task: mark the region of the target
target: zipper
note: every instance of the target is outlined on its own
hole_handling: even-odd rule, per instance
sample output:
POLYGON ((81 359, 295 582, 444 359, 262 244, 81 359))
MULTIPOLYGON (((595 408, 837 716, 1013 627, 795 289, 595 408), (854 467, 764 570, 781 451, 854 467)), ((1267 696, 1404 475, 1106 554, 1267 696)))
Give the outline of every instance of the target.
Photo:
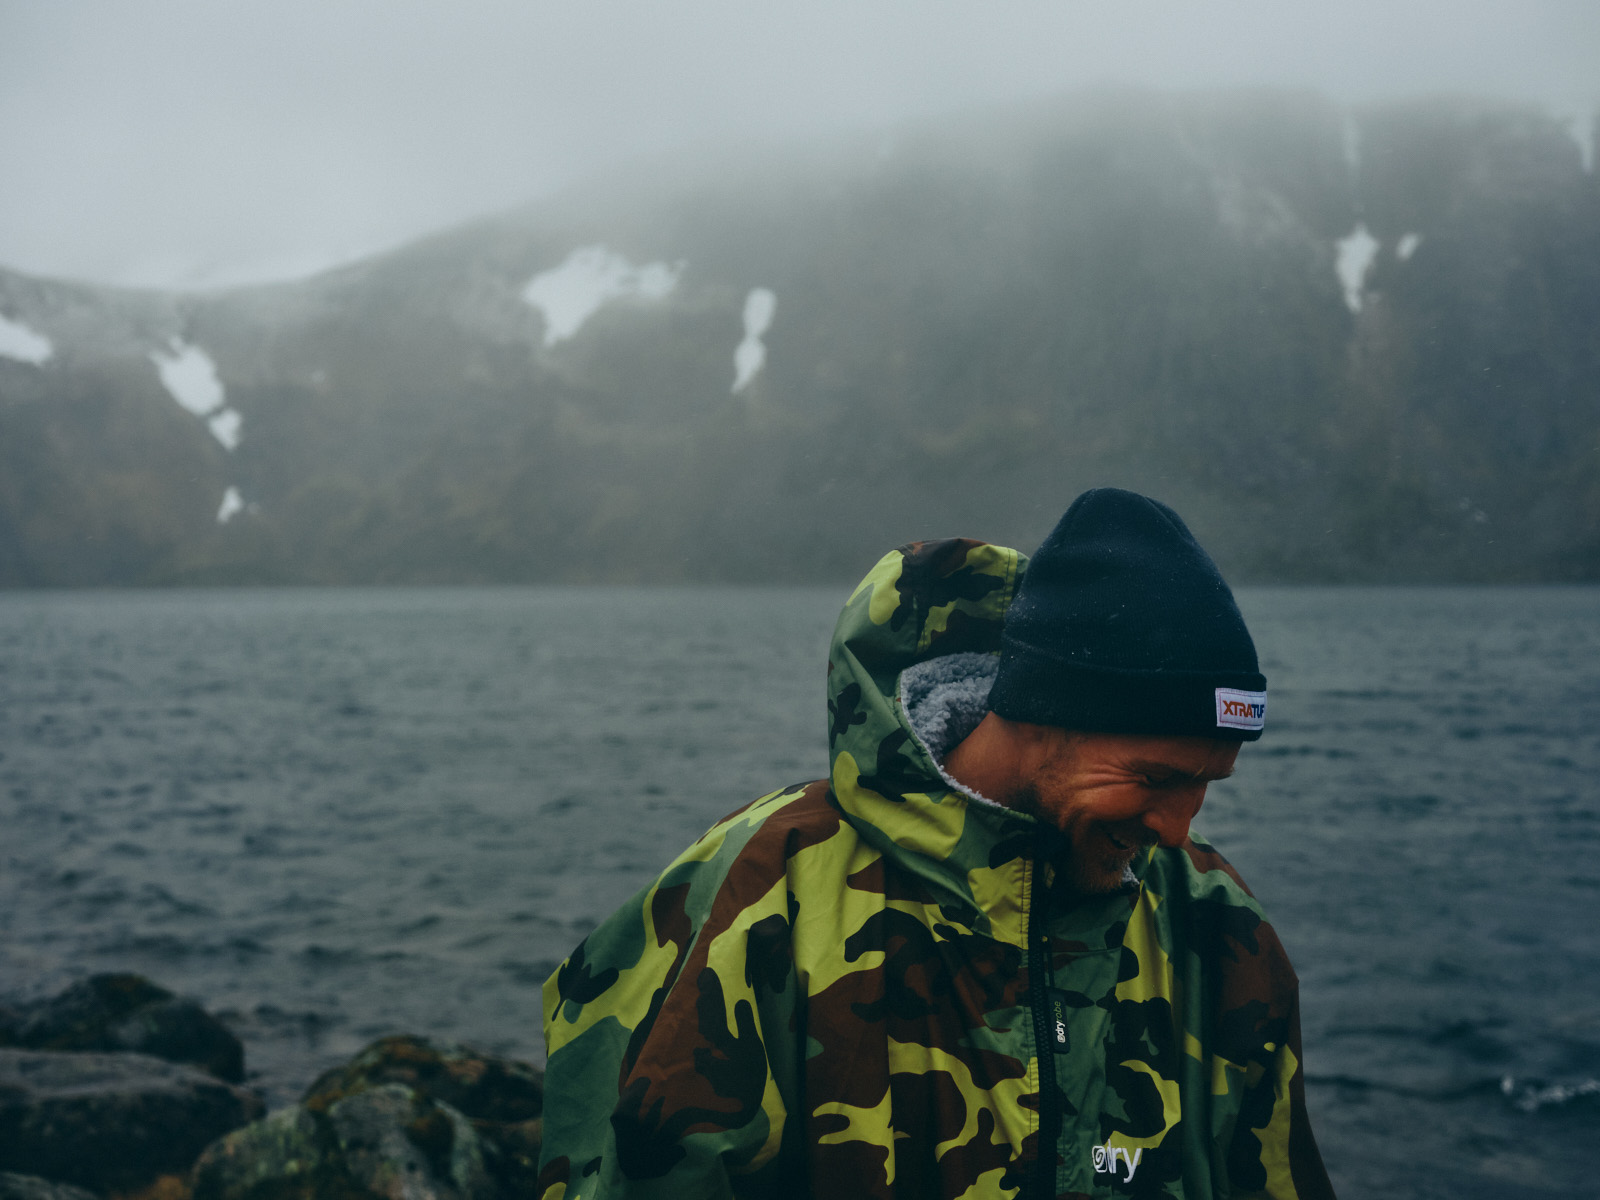
POLYGON ((1029 979, 1039 1084, 1039 1127, 1035 1193, 1040 1200, 1054 1200, 1060 1112, 1056 1082, 1054 1040, 1050 1022, 1049 991, 1052 979, 1050 967, 1049 938, 1045 925, 1043 884, 1048 840, 1042 831, 1036 839, 1028 928, 1029 979))

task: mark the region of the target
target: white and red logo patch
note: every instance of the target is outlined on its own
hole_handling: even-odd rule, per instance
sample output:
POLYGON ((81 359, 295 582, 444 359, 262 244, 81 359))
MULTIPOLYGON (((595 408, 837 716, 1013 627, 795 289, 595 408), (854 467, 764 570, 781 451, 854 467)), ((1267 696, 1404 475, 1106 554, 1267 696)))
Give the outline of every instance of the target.
POLYGON ((1266 693, 1223 688, 1215 688, 1216 724, 1220 727, 1248 730, 1263 730, 1266 705, 1266 693))

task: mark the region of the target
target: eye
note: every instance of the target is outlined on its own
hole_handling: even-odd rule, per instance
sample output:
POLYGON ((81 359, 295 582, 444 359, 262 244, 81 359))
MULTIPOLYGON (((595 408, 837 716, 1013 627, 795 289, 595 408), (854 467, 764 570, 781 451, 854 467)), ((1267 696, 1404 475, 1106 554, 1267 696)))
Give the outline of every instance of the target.
POLYGON ((1185 787, 1194 781, 1189 776, 1175 772, 1165 772, 1161 773, 1140 773, 1140 780, 1142 785, 1151 790, 1167 790, 1185 787))

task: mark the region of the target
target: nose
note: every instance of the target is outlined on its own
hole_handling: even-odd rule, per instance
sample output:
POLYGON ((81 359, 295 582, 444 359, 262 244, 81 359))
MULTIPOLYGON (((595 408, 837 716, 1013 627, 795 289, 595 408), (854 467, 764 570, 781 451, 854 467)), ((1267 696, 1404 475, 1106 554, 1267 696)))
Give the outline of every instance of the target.
POLYGON ((1205 784, 1173 790, 1161 796, 1160 802, 1143 814, 1142 823, 1156 836, 1162 847, 1177 848, 1187 838, 1191 822, 1203 803, 1205 792, 1205 784))

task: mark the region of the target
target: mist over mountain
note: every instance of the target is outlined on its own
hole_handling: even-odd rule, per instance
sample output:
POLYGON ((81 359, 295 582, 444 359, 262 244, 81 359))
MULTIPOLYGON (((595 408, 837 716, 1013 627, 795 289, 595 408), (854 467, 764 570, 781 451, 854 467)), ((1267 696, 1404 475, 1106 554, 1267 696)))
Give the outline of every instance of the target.
POLYGON ((1415 100, 1349 111, 1311 94, 1098 92, 855 139, 656 162, 598 179, 572 193, 301 282, 202 294, 121 291, 0 272, 0 586, 277 582, 849 580, 898 542, 961 533, 1031 548, 1082 488, 1107 483, 1143 490, 1178 507, 1235 581, 1600 580, 1600 183, 1593 166, 1595 137, 1533 107, 1463 98, 1415 100))

